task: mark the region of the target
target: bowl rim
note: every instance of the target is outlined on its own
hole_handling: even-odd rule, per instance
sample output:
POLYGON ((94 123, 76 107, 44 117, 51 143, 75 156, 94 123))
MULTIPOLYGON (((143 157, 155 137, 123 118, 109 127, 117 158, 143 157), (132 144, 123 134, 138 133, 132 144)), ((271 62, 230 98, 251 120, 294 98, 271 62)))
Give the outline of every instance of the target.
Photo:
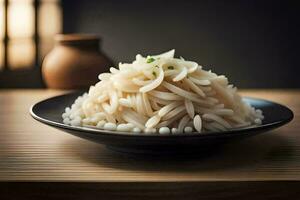
POLYGON ((274 104, 281 107, 285 109, 289 112, 289 116, 283 120, 269 123, 260 125, 254 125, 240 128, 230 129, 226 131, 218 132, 205 132, 203 133, 195 132, 183 134, 170 134, 166 135, 162 134, 145 134, 129 132, 117 131, 112 131, 101 129, 73 126, 49 120, 39 116, 33 111, 38 105, 50 100, 64 96, 74 95, 78 93, 80 94, 79 91, 72 92, 70 92, 63 94, 54 96, 40 101, 30 106, 29 112, 32 117, 36 120, 44 124, 52 126, 57 128, 64 129, 72 131, 78 131, 83 132, 94 135, 110 136, 127 137, 132 137, 163 138, 174 138, 197 137, 201 137, 205 138, 210 137, 230 137, 233 135, 244 135, 251 131, 256 131, 274 127, 278 127, 282 125, 286 124, 293 120, 294 116, 293 111, 286 106, 275 102, 259 98, 249 97, 241 97, 244 99, 267 102, 267 103, 274 104))

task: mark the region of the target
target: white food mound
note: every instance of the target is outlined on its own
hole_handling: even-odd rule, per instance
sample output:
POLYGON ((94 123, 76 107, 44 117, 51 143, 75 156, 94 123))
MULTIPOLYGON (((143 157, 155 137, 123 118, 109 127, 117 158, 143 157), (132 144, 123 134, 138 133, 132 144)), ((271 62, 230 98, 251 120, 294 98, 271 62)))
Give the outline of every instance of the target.
POLYGON ((100 82, 90 87, 89 92, 82 95, 77 98, 71 108, 67 107, 62 115, 63 123, 72 126, 83 126, 91 128, 103 129, 114 131, 151 134, 155 133, 162 134, 180 134, 194 132, 225 131, 229 129, 261 124, 264 117, 261 110, 257 110, 243 101, 241 97, 237 92, 237 88, 229 84, 227 78, 223 75, 218 75, 210 71, 206 71, 195 62, 182 59, 174 58, 175 49, 159 55, 144 57, 138 54, 135 61, 131 63, 119 63, 119 69, 111 68, 109 73, 103 73, 99 75, 100 82))

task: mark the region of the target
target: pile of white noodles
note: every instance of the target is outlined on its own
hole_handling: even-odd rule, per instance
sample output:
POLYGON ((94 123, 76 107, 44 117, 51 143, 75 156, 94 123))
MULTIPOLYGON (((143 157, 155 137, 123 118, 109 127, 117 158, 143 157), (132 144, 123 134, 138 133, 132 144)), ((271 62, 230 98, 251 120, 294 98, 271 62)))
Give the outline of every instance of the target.
POLYGON ((192 61, 187 61, 182 58, 174 58, 175 51, 172 50, 160 55, 144 57, 140 55, 136 55, 136 60, 131 63, 119 63, 119 69, 114 68, 110 68, 110 73, 103 73, 99 75, 100 81, 95 85, 90 87, 89 92, 77 98, 71 108, 67 107, 62 115, 64 124, 75 126, 82 126, 101 129, 123 131, 135 133, 141 132, 148 133, 171 134, 177 134, 194 132, 225 131, 229 129, 254 125, 261 124, 263 117, 261 110, 257 110, 246 103, 242 99, 237 93, 237 88, 228 83, 228 79, 224 76, 203 70, 201 66, 192 61))

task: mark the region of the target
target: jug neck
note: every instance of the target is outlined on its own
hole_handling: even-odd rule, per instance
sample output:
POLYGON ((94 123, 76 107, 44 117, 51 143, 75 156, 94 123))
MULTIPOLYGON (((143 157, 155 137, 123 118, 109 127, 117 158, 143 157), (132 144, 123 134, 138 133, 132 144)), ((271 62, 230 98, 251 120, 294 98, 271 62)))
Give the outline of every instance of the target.
POLYGON ((100 37, 96 36, 97 35, 83 34, 59 34, 55 36, 55 43, 56 45, 60 45, 74 47, 79 48, 83 50, 99 51, 100 49, 100 44, 101 40, 100 37))

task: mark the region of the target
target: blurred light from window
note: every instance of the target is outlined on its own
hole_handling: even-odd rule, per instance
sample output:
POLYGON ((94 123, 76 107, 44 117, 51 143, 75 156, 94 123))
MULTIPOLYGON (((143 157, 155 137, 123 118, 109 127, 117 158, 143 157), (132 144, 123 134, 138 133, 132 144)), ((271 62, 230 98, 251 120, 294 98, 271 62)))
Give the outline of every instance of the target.
POLYGON ((4 46, 3 42, 4 34, 4 0, 0 0, 0 69, 1 71, 4 67, 4 46))
POLYGON ((35 48, 34 41, 31 39, 26 39, 22 40, 18 39, 20 40, 13 40, 9 41, 8 46, 8 65, 9 65, 11 69, 16 69, 30 67, 34 67, 35 53, 35 48))
MULTIPOLYGON (((5 19, 4 14, 4 0, 0 0, 0 40, 2 40, 4 37, 4 17, 5 19)), ((3 41, 0 41, 1 42, 3 41)))
POLYGON ((16 38, 25 38, 32 37, 34 34, 34 9, 32 0, 9 0, 8 11, 8 36, 13 39, 16 38))
POLYGON ((38 12, 38 32, 41 38, 42 37, 51 37, 51 38, 56 34, 61 32, 62 26, 61 24, 62 20, 62 13, 60 5, 58 0, 46 0, 41 2, 38 12))
MULTIPOLYGON (((37 35, 39 39, 38 48, 38 52, 41 59, 53 48, 54 44, 53 38, 55 34, 62 32, 62 17, 61 0, 39 0, 39 4, 35 4, 33 0, 8 0, 7 15, 7 32, 8 36, 7 53, 8 68, 15 69, 34 67, 36 54, 36 48, 34 40, 35 30, 35 11, 34 6, 38 5, 37 17, 38 19, 37 30, 37 35)), ((4 10, 5 8, 4 4, 5 0, 0 0, 0 69, 4 68, 4 52, 6 48, 4 48, 5 22, 4 10)))
POLYGON ((40 39, 39 48, 40 58, 43 59, 50 51, 53 47, 54 46, 54 42, 53 38, 42 38, 40 39))
POLYGON ((38 14, 38 32, 40 40, 39 47, 39 56, 41 60, 42 60, 47 53, 53 48, 54 44, 54 39, 53 39, 55 35, 62 32, 62 11, 60 3, 62 1, 58 0, 42 0, 39 7, 38 14))

